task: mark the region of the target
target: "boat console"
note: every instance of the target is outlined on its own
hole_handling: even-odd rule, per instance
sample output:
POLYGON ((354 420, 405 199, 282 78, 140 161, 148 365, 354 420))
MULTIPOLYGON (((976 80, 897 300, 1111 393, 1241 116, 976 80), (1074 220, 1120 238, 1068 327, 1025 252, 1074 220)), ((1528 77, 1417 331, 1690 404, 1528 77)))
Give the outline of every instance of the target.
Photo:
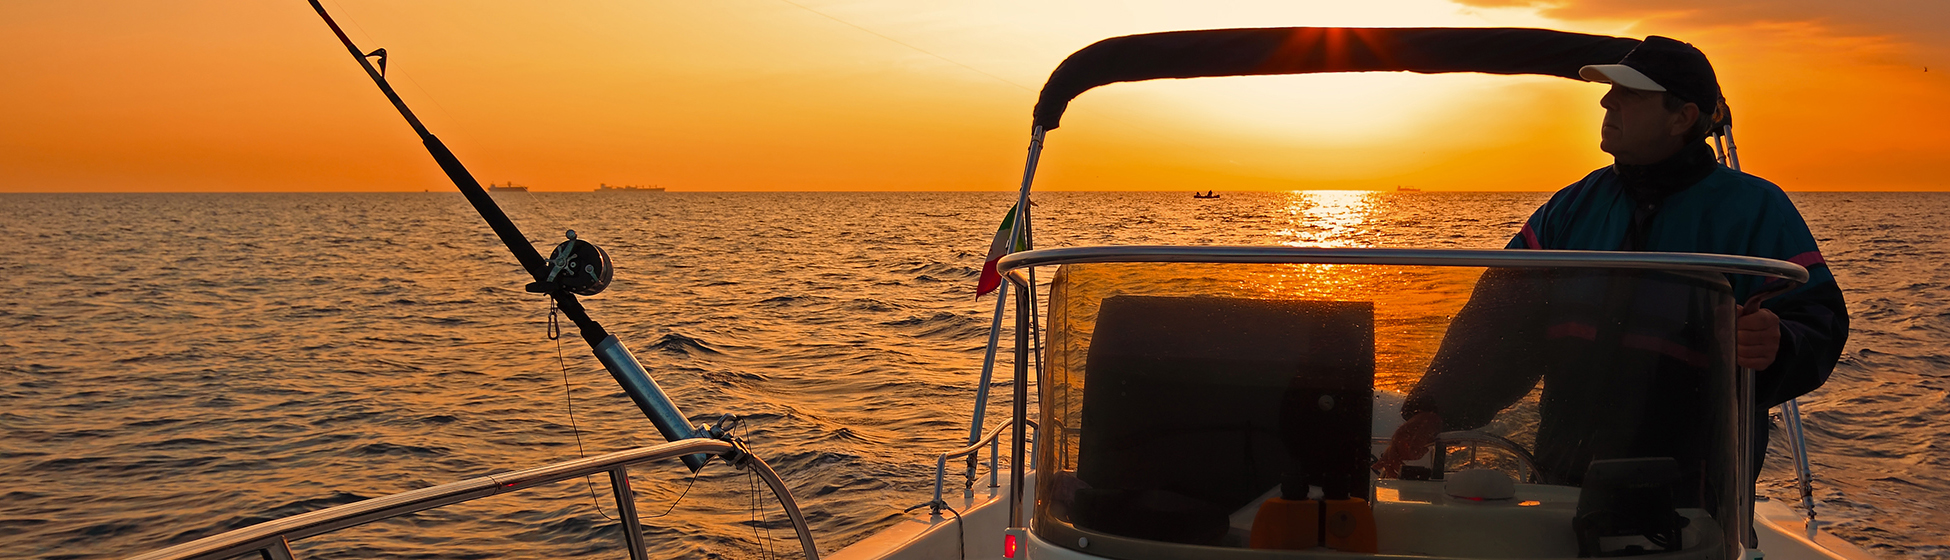
POLYGON ((1436 251, 1213 247, 1091 247, 1017 253, 1002 267, 1060 264, 1048 290, 1045 367, 1039 372, 1040 408, 1035 503, 1023 505, 1029 557, 1150 559, 1402 556, 1441 558, 1525 558, 1632 557, 1707 559, 1741 557, 1752 506, 1750 378, 1732 364, 1733 282, 1803 275, 1776 262, 1739 257, 1538 251, 1436 251), (1402 450, 1415 430, 1429 430, 1420 454, 1402 450))

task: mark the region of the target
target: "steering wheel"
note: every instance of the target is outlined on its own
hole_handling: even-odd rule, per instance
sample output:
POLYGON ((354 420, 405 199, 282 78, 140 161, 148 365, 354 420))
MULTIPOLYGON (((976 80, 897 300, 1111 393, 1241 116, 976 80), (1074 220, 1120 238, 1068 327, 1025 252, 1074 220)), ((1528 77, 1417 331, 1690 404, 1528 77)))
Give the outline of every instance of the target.
MULTIPOLYGON (((1431 446, 1445 446, 1454 442, 1473 446, 1482 445, 1503 450, 1516 457, 1522 468, 1522 482, 1535 483, 1543 475, 1536 465, 1535 457, 1518 443, 1503 437, 1475 430, 1459 430, 1439 433, 1431 446)), ((1441 447, 1437 447, 1435 463, 1439 473, 1442 469, 1441 447)))

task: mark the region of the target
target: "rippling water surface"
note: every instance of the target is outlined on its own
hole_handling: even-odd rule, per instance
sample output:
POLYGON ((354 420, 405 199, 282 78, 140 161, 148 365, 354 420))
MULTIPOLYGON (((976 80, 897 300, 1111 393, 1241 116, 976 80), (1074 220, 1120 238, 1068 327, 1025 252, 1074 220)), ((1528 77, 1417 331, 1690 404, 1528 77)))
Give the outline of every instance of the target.
MULTIPOLYGON (((546 299, 522 292, 525 276, 458 194, 360 194, 1 195, 0 243, 0 405, 0 558, 113 558, 292 514, 461 479, 662 441, 576 338, 548 340, 546 299)), ((586 300, 594 316, 630 344, 665 389, 700 422, 726 412, 744 418, 743 433, 791 484, 826 551, 859 540, 930 497, 933 456, 965 438, 993 300, 971 297, 986 245, 1013 195, 1002 193, 631 194, 539 193, 500 197, 501 203, 544 251, 568 228, 606 247, 618 265, 610 291, 586 300)), ((1950 451, 1950 267, 1950 194, 1795 194, 1848 296, 1855 328, 1834 379, 1804 401, 1823 516, 1833 531, 1884 555, 1949 557, 1950 451)), ((1039 195, 1036 222, 1041 247, 1115 243, 1499 247, 1547 193, 1228 193, 1220 200, 1194 200, 1181 193, 1052 193, 1039 195)), ((297 543, 302 557, 614 557, 621 539, 605 482, 559 484, 388 521, 297 543)), ((639 508, 647 519, 654 556, 743 558, 797 551, 775 505, 753 514, 753 488, 741 472, 715 464, 691 482, 673 462, 636 471, 639 508)), ((1778 436, 1761 493, 1790 499, 1792 477, 1778 436)))

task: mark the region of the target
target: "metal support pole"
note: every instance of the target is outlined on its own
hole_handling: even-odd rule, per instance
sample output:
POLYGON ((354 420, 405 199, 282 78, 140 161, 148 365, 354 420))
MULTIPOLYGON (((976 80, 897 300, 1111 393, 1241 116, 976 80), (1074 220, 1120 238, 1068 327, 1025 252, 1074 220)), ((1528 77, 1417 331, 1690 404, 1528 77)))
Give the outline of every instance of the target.
POLYGON ((998 478, 999 452, 999 437, 998 440, 990 440, 990 453, 989 468, 990 472, 989 483, 989 488, 995 488, 999 486, 998 478))
MULTIPOLYGON (((985 414, 999 343, 999 338, 1006 309, 1007 295, 1011 291, 1005 288, 998 291, 986 352, 977 391, 975 407, 972 416, 968 445, 975 445, 982 435, 985 422, 985 414)), ((969 455, 967 462, 967 477, 971 479, 975 476, 977 456, 969 455)))
MULTIPOLYGON (((1028 312, 1028 334, 1030 341, 1031 356, 1038 388, 1043 387, 1045 378, 1043 336, 1040 330, 1040 300, 1037 289, 1036 269, 1032 267, 1027 270, 1028 283, 1025 297, 1019 298, 1020 302, 1025 304, 1028 312)), ((1024 249, 1033 250, 1033 226, 1029 209, 1025 208, 1023 213, 1024 249)), ((1020 423, 1012 433, 1014 440, 1018 442, 1025 440, 1027 436, 1020 423)), ((1037 452, 1031 439, 1032 444, 1029 455, 1021 459, 1025 465, 1033 465, 1037 452)), ((1027 395, 1026 387, 1021 394, 1027 395)))
MULTIPOLYGON (((1013 425, 1011 429, 1011 474, 1009 520, 1009 528, 1024 527, 1022 515, 1025 472, 1024 442, 1020 434, 1024 433, 1027 408, 1028 340, 1028 315, 1026 308, 1027 298, 1018 298, 1016 314, 1016 348, 1013 384, 1013 425)), ((1015 288, 1022 291, 1027 289, 1019 284, 1015 288)))
MULTIPOLYGON (((1013 377, 1014 411, 1012 415, 1011 476, 1009 508, 1009 528, 1022 527, 1024 467, 1024 452, 1023 437, 1027 408, 1027 394, 1029 314, 1033 312, 1034 301, 1028 298, 1030 287, 1017 283, 1015 278, 1007 278, 1009 282, 1020 291, 1016 307, 1016 346, 1013 377)), ((1017 200, 1015 222, 1018 233, 1027 234, 1029 227, 1029 196, 1046 133, 1044 126, 1032 126, 1031 140, 1017 200)))
MULTIPOLYGON (((1734 449, 1735 487, 1738 491, 1735 511, 1739 512, 1732 521, 1735 526, 1732 534, 1744 544, 1747 550, 1755 550, 1759 546, 1753 518, 1758 464, 1752 458, 1750 449, 1734 449)), ((1734 390, 1735 398, 1733 405, 1736 434, 1750 437, 1755 432, 1757 416, 1754 412, 1756 374, 1751 368, 1737 367, 1734 390)))
POLYGON ((1792 398, 1781 405, 1786 430, 1796 463, 1798 487, 1811 530, 1816 517, 1815 505, 1812 496, 1811 470, 1807 452, 1807 446, 1797 401, 1792 398))
MULTIPOLYGON (((1808 518, 1808 530, 1813 531, 1816 512, 1812 496, 1812 476, 1803 426, 1796 399, 1790 399, 1780 405, 1783 412, 1784 426, 1796 464, 1798 489, 1808 518)), ((1725 161, 1728 166, 1737 171, 1741 168, 1730 124, 1723 131, 1725 146, 1725 161)), ((1742 368, 1747 375, 1752 376, 1752 371, 1742 368)), ((1746 480, 1753 480, 1751 472, 1746 480)))
POLYGON ((620 524, 624 534, 631 560, 648 560, 647 546, 634 501, 634 495, 628 477, 627 467, 619 466, 608 471, 613 491, 620 524))
POLYGON ((1032 136, 1027 160, 1018 195, 1016 224, 1021 225, 1020 230, 1027 230, 1026 226, 1029 203, 1029 193, 1031 189, 1035 172, 1039 162, 1046 132, 1041 126, 1034 126, 1032 130, 1032 136))
MULTIPOLYGON (((1040 300, 1037 290, 1035 268, 1029 268, 1028 273, 1028 294, 1026 298, 1029 315, 1028 323, 1032 358, 1037 390, 1046 385, 1047 373, 1045 369, 1044 338, 1040 330, 1040 300)), ((1028 441, 1030 446, 1028 456, 1022 459, 1027 468, 1033 466, 1037 456, 1040 428, 1026 433, 1019 425, 1017 429, 1012 435, 1017 442, 1028 441)), ((1029 393, 1025 388, 1023 395, 1029 393)))
MULTIPOLYGON (((1027 296, 1030 304, 1028 307, 1030 314, 1029 324, 1035 369, 1039 386, 1043 382, 1044 364, 1043 336, 1040 330, 1040 298, 1038 294, 1038 285, 1035 267, 1027 270, 1029 280, 1027 296)), ((1023 226, 1025 243, 1024 250, 1033 250, 1033 228, 1028 211, 1025 209, 1023 226)))
POLYGON ((1731 126, 1727 126, 1725 136, 1729 166, 1736 171, 1741 169, 1737 146, 1735 143, 1733 135, 1731 130, 1731 126))
POLYGON ((1030 449, 1030 456, 1033 464, 1033 459, 1039 455, 1040 441, 1040 433, 1041 435, 1040 425, 1034 425, 1030 433, 1026 436, 1018 434, 1018 438, 1025 438, 1029 441, 1030 449))

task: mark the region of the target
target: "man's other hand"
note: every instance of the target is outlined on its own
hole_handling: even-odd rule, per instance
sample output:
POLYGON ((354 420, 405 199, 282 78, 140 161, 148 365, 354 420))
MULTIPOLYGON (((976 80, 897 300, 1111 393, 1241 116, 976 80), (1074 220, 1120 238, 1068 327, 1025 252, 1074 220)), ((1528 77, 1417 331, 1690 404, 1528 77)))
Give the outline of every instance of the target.
POLYGON ((1771 311, 1763 308, 1741 314, 1736 320, 1737 365, 1757 371, 1764 370, 1773 363, 1779 350, 1780 338, 1780 319, 1771 311))
POLYGON ((1442 427, 1442 421, 1436 413, 1424 411, 1415 415, 1399 426, 1391 438, 1390 444, 1376 463, 1383 478, 1398 478, 1403 461, 1420 459, 1427 454, 1428 448, 1434 442, 1442 427))

